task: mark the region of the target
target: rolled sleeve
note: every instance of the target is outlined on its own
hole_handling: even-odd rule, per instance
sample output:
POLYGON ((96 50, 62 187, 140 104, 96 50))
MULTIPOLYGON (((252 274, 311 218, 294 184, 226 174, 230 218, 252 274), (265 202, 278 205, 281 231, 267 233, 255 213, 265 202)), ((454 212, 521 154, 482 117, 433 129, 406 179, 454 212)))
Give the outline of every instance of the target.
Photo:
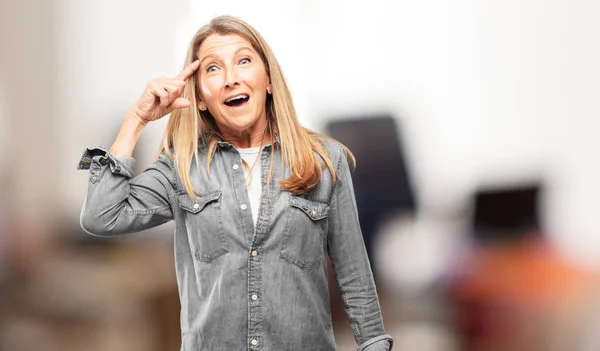
POLYGON ((80 220, 81 227, 90 234, 100 236, 109 236, 135 232, 153 227, 164 223, 173 218, 171 201, 175 192, 174 172, 170 158, 163 153, 151 166, 135 178, 133 168, 135 164, 135 158, 114 157, 104 147, 94 147, 85 149, 76 169, 90 171, 87 195, 82 210, 80 220))
POLYGON ((392 350, 393 344, 393 340, 391 336, 386 334, 387 335, 382 335, 371 339, 365 342, 358 347, 357 351, 388 351, 392 350))
POLYGON ((131 157, 129 158, 116 157, 112 155, 103 147, 99 146, 100 147, 86 148, 78 164, 77 169, 80 170, 91 170, 91 175, 90 180, 94 183, 98 181, 98 176, 102 167, 108 164, 110 167, 112 173, 122 175, 129 178, 133 178, 133 169, 135 165, 135 159, 131 157))

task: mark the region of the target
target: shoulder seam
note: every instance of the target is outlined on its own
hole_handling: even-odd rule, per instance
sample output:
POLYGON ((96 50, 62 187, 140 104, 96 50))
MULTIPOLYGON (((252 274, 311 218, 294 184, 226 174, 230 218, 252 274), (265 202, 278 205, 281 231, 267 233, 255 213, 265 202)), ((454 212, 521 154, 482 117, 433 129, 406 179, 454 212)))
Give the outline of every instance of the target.
POLYGON ((343 153, 343 149, 335 142, 332 141, 335 147, 334 149, 335 151, 335 155, 332 151, 332 156, 333 156, 337 156, 337 160, 331 160, 333 164, 335 161, 335 172, 336 182, 332 185, 330 193, 328 197, 328 199, 327 203, 330 204, 334 194, 335 190, 336 189, 338 185, 340 180, 339 177, 342 160, 343 157, 345 157, 343 153))

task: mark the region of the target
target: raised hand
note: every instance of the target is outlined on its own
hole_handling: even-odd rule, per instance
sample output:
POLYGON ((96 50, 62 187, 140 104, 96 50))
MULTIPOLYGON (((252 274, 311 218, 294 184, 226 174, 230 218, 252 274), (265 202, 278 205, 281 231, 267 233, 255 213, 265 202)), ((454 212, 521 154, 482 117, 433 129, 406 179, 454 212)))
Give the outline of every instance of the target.
POLYGON ((197 59, 173 78, 161 77, 148 82, 144 91, 136 103, 132 106, 131 110, 140 121, 144 124, 159 119, 177 109, 188 107, 191 104, 189 100, 181 97, 186 85, 186 82, 199 67, 199 62, 197 59))

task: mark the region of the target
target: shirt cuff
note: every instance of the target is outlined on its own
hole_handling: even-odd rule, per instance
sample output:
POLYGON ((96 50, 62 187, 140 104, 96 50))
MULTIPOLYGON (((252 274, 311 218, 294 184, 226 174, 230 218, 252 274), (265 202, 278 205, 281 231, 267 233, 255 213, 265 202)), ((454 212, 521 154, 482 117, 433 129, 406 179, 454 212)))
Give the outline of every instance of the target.
POLYGON ((393 343, 393 339, 390 335, 386 334, 368 340, 362 344, 358 347, 357 351, 388 351, 392 350, 393 343))
POLYGON ((92 173, 99 171, 104 165, 110 165, 111 173, 118 174, 131 178, 133 177, 133 168, 135 164, 135 158, 116 157, 112 155, 103 147, 94 147, 92 148, 86 148, 78 164, 77 169, 80 170, 92 169, 92 173))

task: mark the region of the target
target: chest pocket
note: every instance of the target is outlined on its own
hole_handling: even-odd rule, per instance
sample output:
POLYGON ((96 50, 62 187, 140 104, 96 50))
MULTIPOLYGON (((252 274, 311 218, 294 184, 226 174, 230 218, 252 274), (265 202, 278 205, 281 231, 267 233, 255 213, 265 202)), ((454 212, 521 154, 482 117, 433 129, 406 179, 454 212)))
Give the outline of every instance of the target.
POLYGON ((290 205, 287 210, 286 219, 286 224, 282 240, 280 257, 286 261, 301 268, 310 268, 319 267, 325 261, 326 249, 325 240, 328 227, 327 216, 328 218, 330 208, 327 204, 307 199, 294 195, 290 195, 290 205))
POLYGON ((184 210, 184 218, 188 234, 188 238, 193 256, 198 260, 202 262, 208 263, 228 252, 228 244, 223 232, 221 204, 221 189, 207 194, 200 195, 193 199, 186 194, 178 196, 179 207, 184 210))

